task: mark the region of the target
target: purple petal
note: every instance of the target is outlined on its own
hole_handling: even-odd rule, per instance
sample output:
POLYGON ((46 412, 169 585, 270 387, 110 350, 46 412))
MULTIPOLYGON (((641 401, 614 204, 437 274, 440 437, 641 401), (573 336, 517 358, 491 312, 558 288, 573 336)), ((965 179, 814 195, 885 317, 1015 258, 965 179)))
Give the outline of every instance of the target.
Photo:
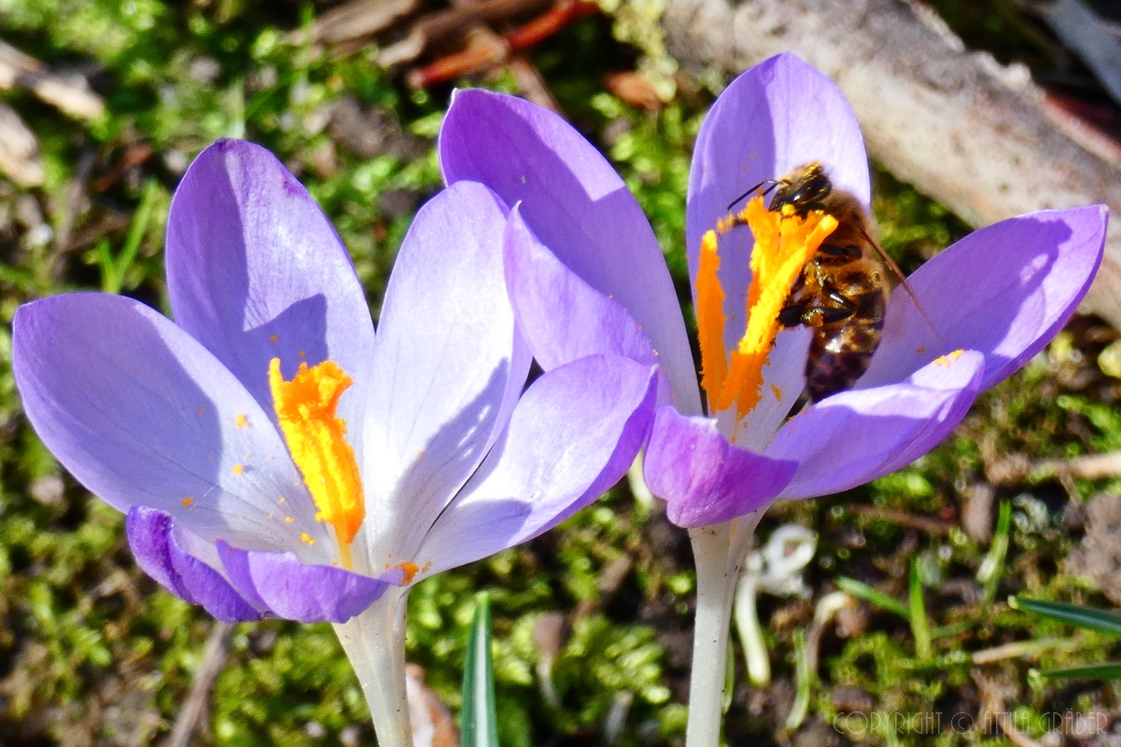
MULTIPOLYGON (((167 254, 168 291, 176 323, 201 342, 238 377, 270 416, 274 417, 267 375, 268 362, 280 356, 284 377, 290 381, 302 361, 310 366, 331 358, 359 383, 367 372, 375 334, 364 294, 344 246, 322 211, 291 173, 268 150, 247 142, 222 139, 202 152, 189 168, 175 194, 168 219, 167 254)), ((362 398, 344 395, 339 408, 340 418, 360 423, 362 398)))
POLYGON ((377 535, 395 537, 394 547, 374 548, 370 552, 402 552, 416 547, 436 516, 475 469, 507 420, 525 383, 531 358, 517 331, 505 284, 502 251, 506 222, 505 209, 489 189, 466 181, 446 189, 420 210, 399 252, 383 303, 366 423, 364 476, 368 515, 377 516, 377 535))
POLYGON ((622 357, 594 356, 561 366, 543 375, 523 394, 504 438, 432 528, 416 558, 424 574, 430 574, 471 562, 532 539, 588 505, 626 473, 647 434, 657 392, 653 370, 622 357))
POLYGON ((657 355, 642 328, 619 303, 594 289, 557 259, 532 233, 521 217, 520 206, 514 206, 506 231, 505 252, 506 282, 520 330, 541 367, 547 371, 586 356, 604 354, 624 356, 648 366, 659 367, 659 400, 669 401, 669 390, 657 355))
MULTIPOLYGON (((135 506, 147 506, 171 513, 182 528, 210 542, 220 536, 253 549, 285 549, 299 546, 300 532, 326 540, 324 525, 314 520, 316 510, 277 430, 245 388, 200 344, 157 312, 129 298, 99 294, 74 294, 51 297, 20 307, 13 322, 13 367, 28 418, 46 445, 80 482, 123 513, 135 506)), ((327 558, 321 546, 302 550, 304 559, 327 558)))
POLYGON ((129 511, 126 521, 126 533, 139 567, 166 589, 192 604, 201 604, 213 617, 226 622, 260 620, 260 614, 242 598, 218 572, 184 550, 176 539, 172 516, 165 512, 137 505, 129 511))
POLYGON ((640 324, 658 352, 679 409, 700 413, 700 400, 692 356, 670 275, 651 227, 638 204, 614 169, 585 138, 556 114, 521 99, 476 89, 456 91, 441 131, 439 145, 441 165, 446 183, 472 179, 488 185, 510 206, 522 201, 521 214, 533 233, 569 268, 601 293, 618 301, 640 324))
POLYGON ((801 467, 780 497, 791 499, 815 497, 850 489, 903 467, 926 453, 952 431, 965 415, 980 389, 984 371, 984 355, 975 351, 967 351, 955 357, 940 359, 919 370, 906 381, 877 388, 845 391, 827 398, 805 409, 782 428, 765 452, 768 457, 797 461, 801 467))
POLYGON ((858 382, 861 388, 878 386, 900 380, 938 356, 954 349, 976 349, 985 355, 985 375, 981 390, 994 386, 1036 354, 1067 321, 1090 286, 1102 258, 1108 214, 1104 205, 1071 209, 1043 211, 1010 219, 974 232, 925 263, 908 279, 937 332, 937 337, 904 288, 896 288, 887 308, 883 338, 866 375, 858 382))
POLYGON ((363 611, 381 596, 391 584, 382 580, 330 566, 303 564, 293 552, 278 553, 241 550, 219 540, 218 551, 231 583, 238 592, 256 606, 282 618, 304 622, 344 622, 363 611))
MULTIPOLYGON (((824 163, 836 189, 851 193, 867 206, 871 201, 866 152, 855 115, 834 83, 791 53, 783 53, 758 64, 735 79, 720 95, 704 119, 695 145, 687 202, 687 244, 691 277, 695 279, 701 237, 729 212, 728 204, 764 180, 779 178, 812 160, 824 163)), ((754 240, 746 227, 736 229, 720 239, 721 268, 719 274, 726 295, 726 344, 733 345, 745 330, 746 296, 751 277, 749 259, 754 240)))
POLYGON ((644 477, 652 493, 667 502, 667 517, 678 526, 690 528, 725 522, 766 505, 787 485, 798 466, 793 462, 774 460, 737 447, 718 432, 716 422, 711 418, 683 416, 670 407, 661 407, 657 412, 644 460, 644 477))

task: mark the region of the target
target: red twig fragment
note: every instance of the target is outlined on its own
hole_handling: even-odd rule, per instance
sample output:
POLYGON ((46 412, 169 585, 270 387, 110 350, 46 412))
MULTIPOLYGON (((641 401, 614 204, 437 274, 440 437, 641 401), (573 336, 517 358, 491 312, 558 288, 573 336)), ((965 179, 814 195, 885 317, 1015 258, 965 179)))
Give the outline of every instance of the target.
POLYGON ((424 88, 471 74, 491 65, 505 61, 510 55, 534 45, 550 37, 577 20, 599 11, 599 6, 590 0, 561 0, 547 12, 502 37, 503 45, 490 45, 468 50, 444 57, 429 65, 412 71, 406 76, 410 86, 417 89, 424 88))

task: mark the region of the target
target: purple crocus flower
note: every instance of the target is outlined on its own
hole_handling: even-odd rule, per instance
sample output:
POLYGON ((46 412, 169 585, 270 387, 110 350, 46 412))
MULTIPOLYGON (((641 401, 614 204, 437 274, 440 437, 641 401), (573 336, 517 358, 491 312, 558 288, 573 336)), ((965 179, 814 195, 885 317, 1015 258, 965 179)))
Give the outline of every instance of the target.
POLYGON ((734 80, 713 105, 697 138, 687 200, 687 241, 708 409, 703 409, 694 366, 670 277, 651 229, 623 182, 593 146, 558 116, 519 99, 483 91, 461 91, 455 97, 440 135, 440 159, 447 184, 469 179, 486 184, 513 206, 506 255, 507 278, 521 330, 545 370, 589 355, 610 352, 661 365, 659 408, 646 451, 644 474, 654 494, 666 500, 669 520, 690 529, 698 567, 698 604, 688 738, 689 747, 717 744, 730 604, 739 566, 761 511, 776 497, 805 498, 846 490, 904 466, 931 449, 959 423, 978 393, 1000 382, 1040 350, 1067 320, 1088 288, 1101 260, 1108 213, 1103 206, 1035 212, 980 230, 939 254, 908 279, 924 311, 900 287, 890 296, 881 344, 856 388, 827 397, 787 419, 803 388, 810 333, 806 328, 780 329, 776 316, 790 287, 752 269, 754 262, 781 262, 777 246, 807 248, 815 226, 758 208, 751 230, 721 226, 730 202, 754 187, 814 161, 823 163, 834 185, 868 207, 871 195, 867 159, 857 120, 835 84, 790 53, 763 62, 734 80), (804 232, 755 245, 760 213, 776 223, 771 228, 804 232))
POLYGON ((80 483, 127 515, 127 537, 140 566, 167 589, 224 620, 252 620, 268 614, 301 621, 333 621, 366 691, 381 745, 410 743, 404 684, 404 601, 409 585, 430 575, 489 555, 542 533, 600 495, 627 470, 648 431, 657 387, 650 367, 613 354, 588 357, 554 368, 525 389, 531 358, 516 326, 504 280, 503 247, 508 211, 488 188, 468 181, 446 189, 420 210, 401 247, 375 332, 361 285, 340 239, 308 193, 271 153, 253 144, 225 139, 206 149, 186 173, 171 204, 166 248, 168 289, 175 323, 133 299, 94 293, 66 294, 26 304, 14 316, 13 367, 28 417, 44 442, 80 483))

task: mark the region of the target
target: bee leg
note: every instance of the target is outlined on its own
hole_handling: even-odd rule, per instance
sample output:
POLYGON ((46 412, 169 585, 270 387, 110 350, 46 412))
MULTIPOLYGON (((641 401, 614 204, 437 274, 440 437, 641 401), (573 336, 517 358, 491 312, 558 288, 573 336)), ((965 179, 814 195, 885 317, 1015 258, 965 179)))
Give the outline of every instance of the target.
POLYGON ((816 326, 820 326, 824 324, 833 324, 846 321, 854 316, 859 310, 858 305, 848 298, 835 291, 830 291, 825 298, 827 304, 817 308, 818 314, 820 320, 816 326))
POLYGON ((794 305, 783 308, 778 315, 778 320, 781 325, 786 328, 791 328, 806 323, 803 317, 807 312, 807 308, 803 305, 794 305))
POLYGON ((834 258, 853 260, 860 258, 862 254, 861 248, 856 246, 840 246, 832 244, 823 244, 818 248, 817 252, 828 256, 834 258))

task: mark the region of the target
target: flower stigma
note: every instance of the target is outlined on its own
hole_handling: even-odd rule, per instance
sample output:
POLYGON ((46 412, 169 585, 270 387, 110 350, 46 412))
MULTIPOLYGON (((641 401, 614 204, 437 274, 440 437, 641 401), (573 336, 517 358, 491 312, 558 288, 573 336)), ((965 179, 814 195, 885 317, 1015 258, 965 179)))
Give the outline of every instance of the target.
POLYGON ((715 228, 702 236, 696 284, 696 315, 701 358, 702 384, 709 406, 710 415, 736 406, 737 422, 751 412, 762 398, 763 370, 780 328, 779 315, 796 280, 823 241, 838 225, 836 219, 820 211, 811 211, 804 217, 796 215, 791 205, 784 205, 781 211, 771 211, 764 206, 762 195, 749 200, 743 211, 720 220, 715 228), (743 335, 729 355, 724 342, 724 330, 727 319, 723 309, 725 294, 717 274, 720 266, 718 238, 739 225, 748 225, 755 239, 750 262, 752 277, 747 296, 746 315, 748 322, 743 335))
POLYGON ((302 362, 293 380, 285 381, 281 375, 279 358, 272 358, 269 367, 269 381, 278 420, 293 459, 299 469, 318 511, 316 518, 333 526, 337 537, 342 567, 351 568, 350 545, 364 519, 365 511, 361 479, 353 448, 345 439, 346 423, 335 415, 341 394, 352 384, 352 379, 333 361, 328 360, 310 368, 302 362))

